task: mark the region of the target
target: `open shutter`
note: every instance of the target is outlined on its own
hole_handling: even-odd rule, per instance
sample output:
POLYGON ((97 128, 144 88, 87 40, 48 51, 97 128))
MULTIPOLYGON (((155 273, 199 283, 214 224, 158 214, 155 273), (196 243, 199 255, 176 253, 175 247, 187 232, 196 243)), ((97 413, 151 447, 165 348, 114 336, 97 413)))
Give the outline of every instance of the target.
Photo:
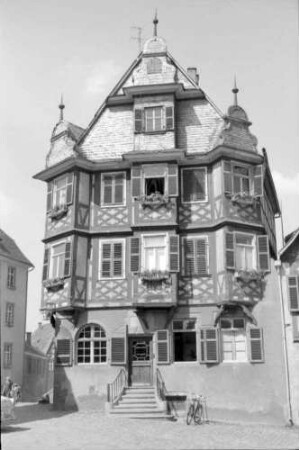
POLYGON ((263 166, 261 165, 259 165, 254 168, 254 195, 259 197, 263 196, 263 166))
POLYGON ((71 274, 71 243, 69 242, 67 242, 65 246, 65 258, 64 271, 64 275, 65 277, 69 277, 71 274))
POLYGON ((168 195, 171 196, 178 196, 178 169, 177 165, 171 164, 169 164, 168 167, 168 195))
POLYGON ((140 238, 136 237, 131 237, 130 240, 130 269, 132 273, 134 273, 139 272, 140 268, 140 238))
POLYGON ((200 328, 200 347, 201 351, 200 360, 201 363, 219 363, 219 344, 218 329, 213 327, 209 328, 200 328))
POLYGON ((56 365, 63 366, 68 366, 72 365, 72 341, 69 339, 58 339, 57 341, 56 354, 56 365))
POLYGON ((250 328, 249 331, 250 353, 249 358, 251 362, 255 363, 260 362, 264 362, 263 345, 263 337, 262 328, 250 328))
POLYGON ((99 278, 110 278, 110 277, 112 273, 111 263, 112 257, 113 243, 109 243, 103 242, 101 248, 101 258, 100 271, 99 278))
POLYGON ((66 202, 68 205, 72 203, 73 201, 73 183, 74 175, 72 174, 68 174, 67 177, 66 194, 66 202))
POLYGON ((226 267, 229 269, 234 269, 235 267, 235 242, 234 233, 232 232, 226 232, 225 235, 225 243, 226 263, 226 267))
POLYGON ((299 281, 298 277, 294 276, 289 276, 288 279, 289 302, 290 311, 299 311, 299 281))
POLYGON ((233 181, 232 170, 232 166, 230 161, 225 161, 223 162, 223 166, 224 186, 224 190, 225 194, 230 195, 232 195, 233 191, 233 181))
POLYGON ((47 186, 47 212, 51 211, 52 210, 53 200, 53 188, 54 184, 53 182, 49 182, 47 186))
POLYGON ((269 249, 269 245, 268 236, 264 235, 262 236, 257 236, 258 250, 258 265, 260 270, 266 271, 270 271, 270 262, 269 249))
POLYGON ((113 336, 115 337, 111 337, 111 346, 110 351, 111 349, 111 365, 122 365, 126 364, 126 337, 124 336, 113 336))
POLYGON ((166 130, 170 130, 174 128, 174 108, 171 106, 165 108, 165 120, 166 130))
POLYGON ((144 128, 144 113, 143 109, 135 109, 135 132, 142 132, 144 128))
POLYGON ((197 265, 196 271, 198 275, 204 275, 208 273, 208 264, 207 252, 208 248, 207 241, 206 239, 196 239, 195 243, 196 249, 196 267, 197 265))
POLYGON ((170 268, 170 272, 179 272, 180 268, 179 253, 179 236, 175 235, 174 236, 170 236, 169 241, 169 254, 170 268))
POLYGON ((43 281, 48 279, 49 273, 49 248, 46 248, 45 251, 44 255, 43 272, 43 278, 42 276, 43 281))
POLYGON ((160 364, 169 364, 170 360, 169 351, 169 331, 167 330, 158 330, 157 333, 157 363, 160 364))
POLYGON ((184 270, 184 275, 186 276, 190 276, 194 274, 195 274, 195 240, 186 238, 184 240, 184 258, 183 262, 184 270))
POLYGON ((131 175, 132 195, 132 197, 139 197, 141 194, 142 188, 141 190, 142 174, 141 167, 137 166, 132 168, 131 175))
POLYGON ((292 314, 292 321, 293 337, 293 341, 295 342, 299 342, 299 315, 297 314, 292 314))

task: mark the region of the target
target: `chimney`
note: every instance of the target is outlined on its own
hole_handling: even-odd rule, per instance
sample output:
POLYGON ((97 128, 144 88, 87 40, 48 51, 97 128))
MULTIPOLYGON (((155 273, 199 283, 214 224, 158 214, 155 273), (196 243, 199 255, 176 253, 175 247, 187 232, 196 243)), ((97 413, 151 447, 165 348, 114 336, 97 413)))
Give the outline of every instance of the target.
POLYGON ((198 85, 199 83, 199 75, 197 70, 198 69, 194 67, 191 67, 187 68, 187 73, 192 80, 198 85))
POLYGON ((30 332, 26 332, 26 343, 31 346, 31 337, 32 333, 30 332))

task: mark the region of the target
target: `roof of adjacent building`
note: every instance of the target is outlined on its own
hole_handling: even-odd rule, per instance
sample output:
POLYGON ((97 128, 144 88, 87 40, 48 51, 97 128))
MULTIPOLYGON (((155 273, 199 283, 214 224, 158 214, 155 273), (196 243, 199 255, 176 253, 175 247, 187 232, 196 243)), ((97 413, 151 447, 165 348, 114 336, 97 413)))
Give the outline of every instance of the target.
POLYGON ((20 249, 13 239, 8 235, 1 229, 0 230, 0 255, 4 256, 10 259, 26 264, 31 267, 35 267, 33 265, 20 249))
POLYGON ((44 324, 40 323, 37 329, 32 333, 31 342, 32 345, 44 354, 47 354, 52 344, 54 337, 55 332, 51 324, 50 323, 44 324))
POLYGON ((32 355, 41 357, 46 358, 46 353, 45 353, 41 351, 37 348, 31 344, 31 345, 27 342, 25 342, 25 346, 24 351, 25 353, 30 354, 32 355))
POLYGON ((285 237, 285 244, 283 248, 279 251, 279 255, 282 256, 292 245, 297 239, 299 236, 299 227, 285 237))

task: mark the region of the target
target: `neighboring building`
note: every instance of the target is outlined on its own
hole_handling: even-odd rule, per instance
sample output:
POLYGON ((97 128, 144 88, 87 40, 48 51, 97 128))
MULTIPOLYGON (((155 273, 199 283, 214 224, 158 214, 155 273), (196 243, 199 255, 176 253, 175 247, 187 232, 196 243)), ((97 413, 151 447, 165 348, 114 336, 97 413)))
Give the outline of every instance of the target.
POLYGON ((283 361, 282 326, 277 277, 274 266, 276 255, 275 218, 280 212, 266 153, 257 150, 257 140, 249 130, 251 124, 237 100, 238 89, 234 87, 234 103, 223 116, 199 86, 196 68, 183 70, 168 51, 165 41, 156 35, 156 20, 154 37, 146 41, 142 51, 99 109, 86 131, 64 120, 62 103, 60 119, 53 132, 45 169, 34 177, 48 184, 42 299, 42 308, 56 325, 57 358, 55 371, 54 404, 66 407, 79 404, 82 397, 92 394, 105 397, 108 383, 112 382, 122 368, 127 370, 129 385, 155 385, 157 372, 161 374, 169 391, 198 392, 207 396, 209 409, 213 417, 246 417, 253 420, 286 421, 287 407, 283 361))
POLYGON ((285 354, 287 362, 287 376, 288 382, 287 387, 289 398, 289 420, 299 426, 299 333, 299 228, 285 238, 285 245, 279 253, 279 259, 277 262, 277 267, 280 280, 280 287, 281 299, 283 307, 284 323, 285 325, 284 330, 285 354))
POLYGON ((27 332, 26 334, 24 368, 24 375, 22 393, 22 401, 36 401, 41 399, 42 395, 48 391, 48 369, 49 365, 47 355, 36 348, 32 345, 31 338, 31 332, 27 332))
POLYGON ((25 343, 26 313, 27 301, 28 271, 33 268, 32 263, 28 260, 18 247, 13 239, 0 229, 0 287, 1 309, 1 384, 7 375, 15 382, 22 386, 23 382, 24 347, 25 343))

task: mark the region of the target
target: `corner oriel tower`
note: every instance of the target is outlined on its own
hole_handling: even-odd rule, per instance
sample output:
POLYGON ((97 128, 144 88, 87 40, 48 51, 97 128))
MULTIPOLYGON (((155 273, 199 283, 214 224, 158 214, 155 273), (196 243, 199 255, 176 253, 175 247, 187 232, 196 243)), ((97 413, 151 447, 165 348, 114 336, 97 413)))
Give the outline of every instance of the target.
POLYGON ((226 416, 257 413, 274 420, 284 417, 285 393, 278 361, 282 361, 280 309, 276 293, 276 279, 273 264, 276 253, 275 218, 280 212, 266 153, 258 149, 257 140, 249 129, 251 124, 245 111, 238 104, 236 83, 233 91, 235 100, 224 116, 200 87, 196 68, 183 69, 169 52, 165 40, 158 36, 156 17, 153 36, 145 42, 142 52, 125 73, 84 130, 64 119, 62 104, 60 119, 53 132, 45 170, 34 176, 48 185, 44 261, 41 308, 56 328, 56 358, 54 400, 56 406, 80 404, 80 398, 91 392, 100 400, 109 401, 113 411, 125 389, 150 386, 159 398, 162 377, 169 391, 198 392, 207 396, 210 410, 226 416))

